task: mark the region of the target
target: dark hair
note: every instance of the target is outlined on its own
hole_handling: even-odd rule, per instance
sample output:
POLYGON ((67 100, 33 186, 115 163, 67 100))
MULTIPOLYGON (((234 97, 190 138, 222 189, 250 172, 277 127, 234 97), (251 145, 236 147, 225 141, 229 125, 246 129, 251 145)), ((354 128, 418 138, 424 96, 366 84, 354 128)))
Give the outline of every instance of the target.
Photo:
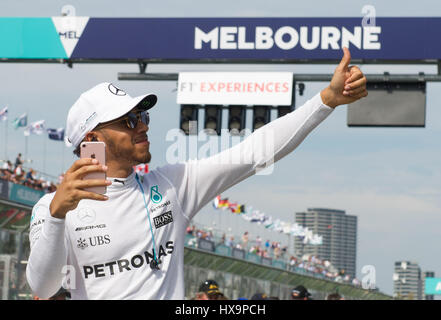
POLYGON ((333 294, 329 294, 326 299, 327 300, 341 300, 341 297, 339 293, 331 293, 333 294))
POLYGON ((77 156, 78 157, 80 157, 80 147, 81 143, 73 150, 73 154, 77 156))
POLYGON ((308 299, 306 300, 311 300, 311 295, 308 291, 303 285, 299 285, 292 290, 291 295, 291 299, 294 300, 303 300, 308 299))

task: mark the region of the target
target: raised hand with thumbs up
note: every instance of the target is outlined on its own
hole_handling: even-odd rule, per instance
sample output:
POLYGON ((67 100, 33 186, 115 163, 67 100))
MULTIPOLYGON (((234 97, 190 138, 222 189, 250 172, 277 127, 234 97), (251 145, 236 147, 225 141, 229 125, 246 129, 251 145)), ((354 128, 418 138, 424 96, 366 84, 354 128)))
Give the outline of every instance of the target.
POLYGON ((349 50, 345 47, 343 49, 344 53, 343 58, 335 70, 334 74, 328 87, 321 91, 321 97, 324 104, 330 107, 334 108, 337 106, 354 102, 368 95, 366 88, 366 78, 359 68, 356 66, 349 66, 351 58, 349 50))

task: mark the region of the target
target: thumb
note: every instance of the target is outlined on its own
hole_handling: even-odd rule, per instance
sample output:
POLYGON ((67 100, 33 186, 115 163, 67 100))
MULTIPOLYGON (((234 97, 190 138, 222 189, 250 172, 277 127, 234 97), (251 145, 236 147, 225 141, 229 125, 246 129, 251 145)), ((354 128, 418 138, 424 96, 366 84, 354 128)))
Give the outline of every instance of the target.
POLYGON ((338 67, 338 69, 342 71, 346 71, 348 68, 351 58, 350 52, 348 48, 347 47, 343 47, 343 50, 344 54, 340 63, 338 67))

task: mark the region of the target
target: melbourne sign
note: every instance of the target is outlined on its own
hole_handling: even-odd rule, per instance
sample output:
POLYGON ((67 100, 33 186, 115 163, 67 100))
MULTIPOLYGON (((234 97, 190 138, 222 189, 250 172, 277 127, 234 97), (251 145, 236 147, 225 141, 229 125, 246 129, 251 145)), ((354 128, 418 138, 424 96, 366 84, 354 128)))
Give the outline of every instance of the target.
POLYGON ((340 60, 342 47, 348 47, 354 59, 375 60, 414 60, 441 59, 441 41, 437 41, 441 27, 441 17, 422 18, 402 17, 393 18, 377 17, 374 24, 367 25, 363 23, 363 17, 333 18, 102 18, 65 16, 61 17, 33 18, 7 17, 0 18, 0 60, 20 59, 41 60, 101 61, 116 60, 129 61, 134 60, 183 62, 188 61, 259 61, 270 62, 308 60, 340 60))

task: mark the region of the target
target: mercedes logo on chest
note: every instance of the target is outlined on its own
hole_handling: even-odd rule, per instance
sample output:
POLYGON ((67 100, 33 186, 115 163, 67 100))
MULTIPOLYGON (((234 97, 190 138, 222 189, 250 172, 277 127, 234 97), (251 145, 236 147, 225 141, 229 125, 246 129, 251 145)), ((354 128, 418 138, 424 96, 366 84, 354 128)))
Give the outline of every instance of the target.
POLYGON ((78 213, 78 217, 81 222, 87 223, 91 223, 95 221, 96 214, 94 210, 90 208, 86 207, 82 207, 84 208, 79 209, 78 213))
POLYGON ((126 94, 126 92, 121 89, 117 88, 115 85, 111 84, 109 84, 108 87, 109 91, 113 94, 119 96, 125 96, 126 94))

